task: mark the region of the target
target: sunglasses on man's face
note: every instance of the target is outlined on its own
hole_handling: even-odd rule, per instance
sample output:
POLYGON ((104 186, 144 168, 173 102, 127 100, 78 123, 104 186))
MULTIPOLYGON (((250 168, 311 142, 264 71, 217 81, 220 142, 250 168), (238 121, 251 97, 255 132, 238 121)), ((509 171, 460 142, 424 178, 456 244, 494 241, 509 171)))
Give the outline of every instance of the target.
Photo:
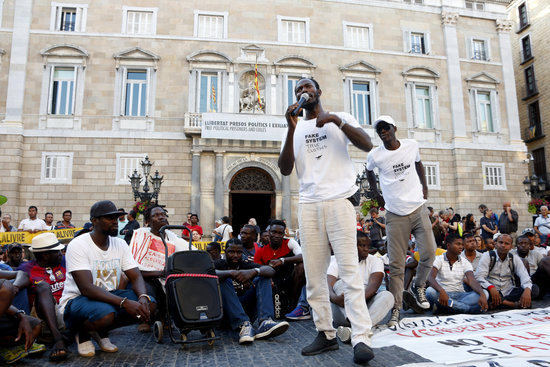
POLYGON ((382 122, 378 124, 376 128, 376 132, 379 133, 383 130, 389 131, 391 129, 391 125, 387 123, 383 122, 382 122))

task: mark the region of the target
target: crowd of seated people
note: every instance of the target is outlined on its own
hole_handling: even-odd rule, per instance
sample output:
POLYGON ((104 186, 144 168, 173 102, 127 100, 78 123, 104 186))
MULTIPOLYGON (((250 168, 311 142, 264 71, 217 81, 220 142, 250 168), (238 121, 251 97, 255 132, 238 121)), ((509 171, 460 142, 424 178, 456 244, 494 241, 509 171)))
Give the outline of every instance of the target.
MULTIPOLYGON (((133 224, 130 231, 120 232, 136 219, 135 212, 129 215, 110 201, 100 201, 90 208, 90 225, 66 247, 50 231, 34 236, 28 257, 20 243, 2 247, 0 271, 0 359, 10 364, 30 354, 44 353, 49 349, 50 361, 63 361, 69 356, 69 344, 75 343, 79 356, 93 357, 97 347, 104 352, 117 352, 118 348, 109 338, 110 329, 130 324, 138 324, 138 332, 149 332, 155 320, 165 321, 166 297, 162 284, 165 263, 160 228, 169 223, 165 208, 154 204, 144 212, 144 227, 133 224)), ((532 300, 543 296, 550 291, 550 258, 546 247, 547 233, 546 228, 547 208, 541 208, 541 218, 533 228, 527 228, 516 238, 516 232, 504 233, 514 219, 514 212, 506 202, 500 217, 484 205, 480 205, 479 226, 471 213, 462 218, 450 208, 437 212, 430 208, 430 219, 438 247, 428 282, 427 297, 434 314, 478 313, 490 310, 531 307, 532 300)), ((311 312, 305 294, 306 281, 298 232, 292 239, 284 220, 271 220, 263 230, 252 220, 240 228, 231 227, 229 217, 223 217, 212 232, 216 238, 206 246, 218 275, 224 310, 224 325, 238 333, 239 344, 245 344, 282 335, 291 325, 282 319, 294 321, 311 319, 311 312)), ((357 257, 373 327, 381 324, 393 307, 393 295, 387 291, 390 282, 384 217, 378 209, 372 207, 367 218, 357 217, 357 257)), ((339 339, 345 343, 350 341, 352 333, 344 305, 344 295, 336 261, 332 259, 327 274, 333 321, 339 339)), ((187 225, 192 233, 165 232, 169 254, 196 248, 186 241, 201 241, 203 232, 196 214, 189 213, 187 225)), ((413 294, 415 270, 419 255, 415 250, 415 240, 412 236, 406 259, 403 308, 422 313, 413 294)), ((66 211, 57 228, 71 228, 71 211, 66 211)), ((30 207, 28 223, 38 222, 35 207, 30 207)), ((4 231, 13 227, 3 221, 4 231)))

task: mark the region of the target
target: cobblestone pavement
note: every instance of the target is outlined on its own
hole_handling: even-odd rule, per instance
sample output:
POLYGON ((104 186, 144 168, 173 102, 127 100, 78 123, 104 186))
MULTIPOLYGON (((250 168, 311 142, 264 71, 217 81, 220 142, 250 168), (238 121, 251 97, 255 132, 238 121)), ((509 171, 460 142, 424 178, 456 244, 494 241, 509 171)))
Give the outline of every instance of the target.
MULTIPOLYGON (((172 343, 166 331, 162 345, 158 344, 151 333, 141 334, 137 332, 137 326, 130 326, 112 331, 110 335, 111 341, 119 347, 119 353, 105 353, 97 350, 94 358, 85 358, 78 356, 75 343, 69 347, 71 353, 68 360, 61 364, 48 363, 47 354, 39 358, 24 358, 17 365, 42 367, 52 365, 74 366, 129 367, 162 366, 182 366, 199 367, 203 366, 222 367, 260 366, 272 367, 283 366, 287 367, 302 366, 353 366, 353 350, 350 344, 340 344, 339 350, 315 356, 305 357, 301 355, 301 348, 313 340, 317 333, 311 319, 306 321, 292 322, 288 331, 281 336, 268 340, 255 342, 247 346, 239 346, 237 333, 225 330, 216 332, 220 338, 211 347, 205 343, 190 344, 184 347, 172 343)), ((392 367, 410 363, 428 362, 427 359, 398 347, 387 347, 374 350, 375 358, 368 364, 373 367, 392 367)), ((550 307, 550 295, 543 300, 534 302, 533 307, 550 307)), ((415 317, 411 310, 403 313, 404 317, 415 317)), ((200 337, 199 332, 192 332, 188 338, 200 337)))

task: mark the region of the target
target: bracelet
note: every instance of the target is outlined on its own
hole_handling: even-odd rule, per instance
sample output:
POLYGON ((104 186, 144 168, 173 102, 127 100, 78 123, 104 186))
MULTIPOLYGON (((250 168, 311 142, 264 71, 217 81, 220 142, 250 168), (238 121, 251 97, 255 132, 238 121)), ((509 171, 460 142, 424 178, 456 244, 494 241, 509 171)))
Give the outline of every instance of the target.
POLYGON ((259 276, 261 271, 260 268, 256 268, 254 269, 258 274, 259 276))
POLYGON ((149 301, 147 302, 152 302, 152 301, 149 295, 145 294, 141 294, 138 298, 138 300, 142 298, 142 297, 147 299, 149 301))
POLYGON ((494 285, 490 285, 487 289, 488 290, 492 290, 490 289, 495 288, 495 286, 494 285))
POLYGON ((341 119, 341 123, 339 125, 339 129, 342 130, 342 129, 347 123, 347 121, 343 119, 341 119))
POLYGON ((121 301, 119 305, 120 308, 123 308, 123 305, 127 299, 127 297, 124 297, 121 301))
POLYGON ((282 263, 283 266, 285 262, 285 259, 284 258, 280 258, 280 259, 282 263))

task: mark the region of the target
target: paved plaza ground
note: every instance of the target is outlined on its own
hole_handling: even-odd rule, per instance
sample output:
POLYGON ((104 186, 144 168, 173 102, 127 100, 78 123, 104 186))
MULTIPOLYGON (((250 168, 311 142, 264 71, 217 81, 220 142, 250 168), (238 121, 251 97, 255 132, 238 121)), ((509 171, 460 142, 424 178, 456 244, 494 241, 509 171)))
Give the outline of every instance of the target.
MULTIPOLYGON (((219 338, 212 347, 205 343, 191 344, 184 347, 172 343, 166 332, 162 345, 155 341, 152 333, 142 334, 137 332, 137 326, 131 326, 111 331, 111 341, 119 347, 119 352, 111 354, 97 351, 94 358, 85 358, 78 356, 75 344, 70 346, 71 354, 66 362, 58 365, 68 366, 129 367, 160 366, 186 366, 197 367, 201 366, 224 367, 259 366, 265 367, 324 366, 353 366, 353 350, 350 344, 340 344, 339 350, 310 357, 303 357, 300 352, 302 347, 313 340, 317 333, 311 320, 292 322, 288 331, 279 337, 265 341, 257 341, 251 345, 239 346, 237 333, 226 331, 217 331, 219 338)), ((412 363, 429 362, 425 358, 398 347, 375 348, 375 359, 368 364, 373 367, 392 367, 412 363)), ((26 358, 17 363, 22 366, 41 366, 55 365, 48 362, 47 357, 37 358, 26 358)), ((550 296, 547 295, 544 300, 534 302, 533 307, 550 307, 550 296)), ((411 310, 402 314, 406 317, 415 317, 411 310)), ((201 336, 196 331, 189 338, 201 336)))

